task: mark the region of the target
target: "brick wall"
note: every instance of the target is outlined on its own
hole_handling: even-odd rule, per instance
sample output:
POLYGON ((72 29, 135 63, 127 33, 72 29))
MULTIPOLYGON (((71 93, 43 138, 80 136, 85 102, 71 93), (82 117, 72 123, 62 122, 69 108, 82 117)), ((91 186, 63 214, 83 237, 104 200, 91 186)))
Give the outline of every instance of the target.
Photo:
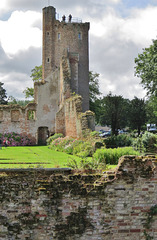
POLYGON ((82 100, 81 96, 77 95, 76 96, 70 97, 71 98, 65 100, 64 103, 60 109, 56 114, 56 127, 55 132, 58 133, 62 133, 67 136, 76 137, 81 137, 84 131, 88 129, 90 129, 94 130, 95 126, 94 118, 94 114, 90 111, 86 111, 85 113, 82 113, 82 100))
POLYGON ((150 158, 138 158, 126 156, 121 159, 118 170, 114 174, 111 172, 98 173, 80 172, 74 173, 69 171, 65 173, 38 169, 34 170, 23 170, 15 171, 0 169, 0 176, 0 239, 29 239, 36 240, 63 239, 72 240, 76 239, 87 240, 96 240, 100 239, 111 240, 122 240, 120 239, 132 240, 157 239, 157 214, 152 215, 151 219, 149 214, 150 208, 155 206, 157 202, 156 198, 157 194, 157 170, 156 159, 150 158))
POLYGON ((27 107, 22 107, 18 105, 0 105, 0 133, 15 132, 21 134, 27 135, 28 136, 34 140, 36 139, 36 115, 35 117, 36 109, 36 105, 35 103, 31 103, 26 106, 27 107), (30 114, 33 113, 34 113, 34 117, 30 114), (30 119, 29 116, 29 115, 31 115, 30 119))

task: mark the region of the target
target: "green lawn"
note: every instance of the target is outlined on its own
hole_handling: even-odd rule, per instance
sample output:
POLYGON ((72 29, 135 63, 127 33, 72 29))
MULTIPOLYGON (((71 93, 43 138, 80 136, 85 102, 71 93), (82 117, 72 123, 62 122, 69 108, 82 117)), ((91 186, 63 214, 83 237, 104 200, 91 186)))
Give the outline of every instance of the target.
POLYGON ((68 163, 70 159, 70 158, 74 158, 79 161, 81 160, 78 157, 66 154, 66 153, 59 152, 51 150, 46 146, 35 146, 31 147, 27 146, 25 147, 10 147, 4 148, 4 146, 0 152, 0 168, 32 168, 36 167, 47 168, 54 168, 58 167, 63 168, 68 167, 68 163))
MULTIPOLYGON (((82 159, 76 156, 72 155, 71 155, 61 152, 59 152, 49 149, 48 146, 28 146, 24 147, 6 147, 8 148, 3 147, 0 151, 0 168, 52 168, 69 168, 68 163, 69 163, 71 159, 75 159, 78 164, 81 160, 82 159)), ((115 169, 116 165, 109 165, 111 166, 107 166, 107 170, 111 169, 115 169)), ((93 158, 88 158, 89 162, 93 158)))

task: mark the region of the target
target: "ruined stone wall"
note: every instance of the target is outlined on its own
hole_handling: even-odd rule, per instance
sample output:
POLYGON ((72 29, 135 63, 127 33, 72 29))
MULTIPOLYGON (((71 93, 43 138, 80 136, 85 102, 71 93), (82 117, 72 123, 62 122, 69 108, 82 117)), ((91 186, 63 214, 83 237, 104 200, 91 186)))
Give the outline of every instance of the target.
POLYGON ((34 103, 29 103, 26 107, 22 107, 18 105, 0 105, 0 133, 8 133, 13 132, 26 135, 33 139, 36 139, 36 104, 34 103))
POLYGON ((35 83, 35 101, 37 104, 37 117, 36 122, 37 128, 42 127, 48 127, 50 134, 54 134, 55 132, 55 117, 57 110, 58 112, 59 100, 59 86, 60 72, 57 68, 57 70, 51 73, 47 78, 45 83, 40 82, 35 83))
POLYGON ((68 171, 63 173, 58 171, 37 169, 35 170, 21 170, 17 171, 5 170, 0 169, 0 238, 4 240, 10 239, 51 240, 49 239, 66 240, 96 240, 100 239, 109 240, 140 240, 157 239, 157 202, 156 198, 157 194, 157 170, 156 159, 149 158, 143 159, 128 156, 120 160, 119 168, 115 173, 111 172, 98 173, 82 172, 72 172, 68 171))
POLYGON ((86 111, 85 113, 82 113, 82 97, 78 95, 71 97, 66 100, 60 109, 56 114, 56 128, 55 132, 59 133, 63 133, 66 136, 76 137, 81 137, 84 131, 88 129, 90 129, 94 130, 95 126, 94 118, 94 114, 90 111, 86 111))

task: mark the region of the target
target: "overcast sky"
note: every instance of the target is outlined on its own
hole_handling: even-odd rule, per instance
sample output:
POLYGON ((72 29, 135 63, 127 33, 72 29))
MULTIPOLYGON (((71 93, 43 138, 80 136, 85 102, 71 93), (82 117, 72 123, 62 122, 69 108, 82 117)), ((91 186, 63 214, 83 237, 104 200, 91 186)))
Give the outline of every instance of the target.
POLYGON ((132 99, 135 96, 142 98, 146 95, 140 83, 140 80, 134 76, 134 60, 142 50, 142 49, 151 45, 152 39, 156 39, 157 35, 157 0, 67 0, 0 0, 0 82, 4 82, 4 87, 7 91, 7 96, 11 95, 19 99, 24 98, 23 90, 27 87, 32 87, 33 83, 30 77, 31 71, 35 66, 41 65, 42 41, 42 8, 49 5, 54 6, 60 17, 64 14, 68 16, 71 13, 73 17, 81 18, 83 22, 90 22, 89 41, 89 60, 90 70, 100 74, 100 91, 105 95, 111 91, 114 94, 123 96, 123 97, 132 99))

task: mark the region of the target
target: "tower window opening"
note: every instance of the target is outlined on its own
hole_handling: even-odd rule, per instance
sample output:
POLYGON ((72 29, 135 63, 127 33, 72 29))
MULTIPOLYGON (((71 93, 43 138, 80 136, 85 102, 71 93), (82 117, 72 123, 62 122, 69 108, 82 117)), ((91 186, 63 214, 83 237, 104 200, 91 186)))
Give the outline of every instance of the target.
POLYGON ((50 60, 51 59, 47 58, 47 63, 51 62, 50 61, 50 60))
POLYGON ((79 31, 78 35, 78 39, 81 40, 82 39, 82 35, 79 31))
POLYGON ((47 36, 49 36, 49 32, 47 32, 47 36))
POLYGON ((61 38, 61 34, 59 32, 58 34, 58 40, 62 39, 61 38))

